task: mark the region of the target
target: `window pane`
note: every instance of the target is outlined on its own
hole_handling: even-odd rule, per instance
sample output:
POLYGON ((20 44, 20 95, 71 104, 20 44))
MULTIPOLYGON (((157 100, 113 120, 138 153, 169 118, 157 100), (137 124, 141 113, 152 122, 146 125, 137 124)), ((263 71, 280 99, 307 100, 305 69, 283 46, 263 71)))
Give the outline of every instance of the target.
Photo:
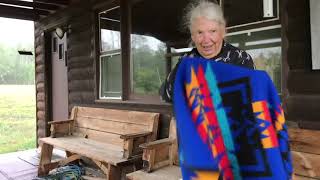
POLYGON ((242 32, 231 33, 227 35, 227 41, 238 47, 247 51, 252 57, 255 63, 256 69, 261 70, 265 70, 269 75, 273 81, 279 93, 281 93, 281 61, 282 57, 281 52, 281 26, 276 26, 274 27, 270 27, 258 29, 254 29, 241 33, 242 32))
POLYGON ((166 48, 165 44, 158 40, 154 38, 149 36, 137 35, 132 35, 131 38, 132 58, 131 62, 132 66, 131 71, 131 79, 132 81, 131 88, 134 94, 157 95, 161 84, 165 78, 165 72, 166 62, 165 58, 166 48))
POLYGON ((253 56, 254 62, 257 69, 266 71, 269 75, 273 81, 279 93, 281 92, 281 47, 276 47, 272 48, 264 48, 253 50, 248 50, 247 52, 253 56))
POLYGON ((120 42, 120 33, 119 31, 115 31, 103 29, 101 29, 101 51, 103 52, 107 51, 116 50, 121 48, 120 42))
POLYGON ((178 53, 179 55, 172 56, 171 69, 172 71, 174 67, 175 68, 176 65, 179 61, 180 57, 181 57, 188 53, 193 49, 189 47, 183 48, 181 48, 177 49, 172 47, 171 50, 172 53, 178 53))
POLYGON ((179 61, 180 57, 176 56, 174 56, 173 58, 172 56, 171 69, 172 70, 173 70, 179 61))
POLYGON ((115 6, 117 7, 114 7, 99 13, 100 36, 100 51, 102 52, 114 50, 122 48, 120 46, 120 10, 119 6, 115 6))
POLYGON ((119 54, 116 54, 112 55, 108 55, 101 57, 101 65, 100 63, 101 69, 101 98, 109 98, 120 99, 121 97, 122 81, 121 60, 121 55, 119 54))

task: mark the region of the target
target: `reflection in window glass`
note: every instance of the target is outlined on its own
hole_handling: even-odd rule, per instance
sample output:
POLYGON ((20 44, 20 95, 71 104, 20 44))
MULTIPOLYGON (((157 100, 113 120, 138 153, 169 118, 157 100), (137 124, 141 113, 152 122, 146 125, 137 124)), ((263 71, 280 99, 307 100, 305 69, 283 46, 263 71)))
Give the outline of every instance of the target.
POLYGON ((120 33, 119 31, 115 31, 111 30, 101 29, 101 51, 103 52, 113 50, 120 49, 121 47, 120 41, 121 43, 120 37, 120 33))
POLYGON ((190 52, 193 48, 191 47, 188 47, 184 48, 175 49, 177 48, 171 48, 171 52, 174 53, 179 53, 177 54, 173 56, 172 55, 171 70, 173 70, 174 69, 176 65, 179 61, 180 57, 182 57, 186 54, 190 52))
POLYGON ((131 62, 132 66, 131 71, 131 88, 134 94, 153 95, 157 95, 161 84, 165 78, 165 68, 166 62, 165 58, 166 48, 165 44, 158 40, 154 38, 149 36, 139 35, 131 35, 131 62))
POLYGON ((101 57, 100 71, 101 73, 101 98, 112 99, 121 99, 122 80, 121 61, 121 57, 120 52, 119 54, 107 55, 101 57))
POLYGON ((243 32, 234 32, 227 35, 227 41, 232 44, 242 49, 246 50, 252 57, 257 70, 263 70, 267 72, 273 81, 279 93, 281 93, 281 33, 281 26, 275 26, 273 27, 269 27, 258 29, 253 29, 243 32))
POLYGON ((275 47, 273 48, 265 48, 253 50, 247 50, 247 52, 251 55, 252 55, 256 68, 257 69, 266 71, 269 75, 273 81, 279 93, 281 92, 281 47, 275 47))
POLYGON ((173 70, 179 61, 180 57, 178 56, 174 56, 173 58, 172 56, 171 70, 173 70))

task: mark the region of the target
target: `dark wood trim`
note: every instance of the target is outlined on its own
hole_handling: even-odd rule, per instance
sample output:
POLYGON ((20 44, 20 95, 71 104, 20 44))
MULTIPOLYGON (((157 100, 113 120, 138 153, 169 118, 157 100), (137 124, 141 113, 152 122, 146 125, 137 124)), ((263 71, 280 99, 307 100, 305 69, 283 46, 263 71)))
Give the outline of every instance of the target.
POLYGON ((286 8, 287 6, 288 0, 280 0, 280 11, 281 29, 281 51, 282 57, 281 82, 282 89, 281 92, 282 106, 284 110, 285 113, 287 113, 287 98, 289 94, 288 91, 287 84, 289 71, 288 60, 288 41, 286 27, 287 29, 287 12, 286 8))
POLYGON ((36 20, 40 18, 40 15, 34 9, 30 9, 15 7, 10 6, 0 5, 0 17, 4 17, 11 18, 27 20, 32 20, 32 21, 36 20))
POLYGON ((306 59, 308 59, 304 62, 306 63, 305 66, 308 72, 309 71, 319 71, 317 70, 312 70, 312 53, 311 31, 310 9, 310 0, 306 1, 307 7, 305 10, 306 10, 306 22, 307 22, 305 26, 305 31, 307 32, 307 36, 304 38, 306 38, 306 42, 310 42, 308 43, 306 43, 306 49, 310 50, 308 52, 307 50, 306 59))
POLYGON ((46 117, 45 116, 46 131, 45 129, 46 136, 49 136, 50 134, 50 127, 48 124, 49 121, 52 121, 53 114, 52 109, 53 109, 52 102, 52 65, 51 60, 52 56, 51 51, 52 50, 51 31, 46 31, 44 32, 45 40, 45 51, 44 49, 45 57, 45 73, 44 71, 45 77, 45 88, 44 92, 46 95, 45 107, 46 117))
POLYGON ((121 33, 120 31, 121 37, 121 47, 122 67, 122 100, 127 101, 129 98, 131 90, 130 89, 130 71, 131 41, 131 7, 130 3, 126 0, 120 0, 120 13, 121 17, 120 26, 121 33))
POLYGON ((110 1, 105 1, 98 3, 94 4, 93 6, 93 10, 95 10, 97 12, 101 12, 108 9, 112 8, 116 6, 119 6, 119 0, 108 0, 110 1))
POLYGON ((100 89, 100 25, 99 20, 100 22, 99 16, 99 12, 95 12, 94 23, 93 21, 94 35, 94 54, 95 52, 94 59, 94 69, 95 75, 94 73, 95 88, 94 86, 95 99, 99 99, 100 89))
POLYGON ((1 3, 7 4, 27 7, 31 7, 36 9, 49 10, 56 10, 60 8, 59 6, 50 4, 46 4, 37 2, 32 2, 16 0, 0 0, 0 4, 1 3))
POLYGON ((34 0, 33 2, 43 3, 48 4, 54 5, 65 6, 69 5, 69 0, 34 0))
POLYGON ((19 12, 28 14, 29 12, 30 14, 35 13, 37 15, 42 15, 46 16, 50 14, 50 12, 45 10, 31 9, 19 7, 10 6, 4 5, 0 5, 0 11, 8 11, 19 12))

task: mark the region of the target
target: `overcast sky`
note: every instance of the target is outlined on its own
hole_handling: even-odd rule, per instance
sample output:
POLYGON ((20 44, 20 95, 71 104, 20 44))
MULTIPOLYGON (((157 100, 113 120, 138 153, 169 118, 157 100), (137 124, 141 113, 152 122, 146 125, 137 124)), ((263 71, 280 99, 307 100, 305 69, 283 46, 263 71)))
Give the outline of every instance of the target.
POLYGON ((34 22, 32 21, 20 20, 0 17, 0 44, 5 44, 7 45, 14 46, 18 44, 33 44, 34 40, 34 22))

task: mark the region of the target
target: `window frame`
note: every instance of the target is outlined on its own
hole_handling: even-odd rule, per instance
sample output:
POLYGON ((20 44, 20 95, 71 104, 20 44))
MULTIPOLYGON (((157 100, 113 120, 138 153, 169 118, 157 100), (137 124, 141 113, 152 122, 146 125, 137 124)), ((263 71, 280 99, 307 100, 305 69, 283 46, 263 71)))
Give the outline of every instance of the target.
MULTIPOLYGON (((277 16, 273 18, 269 18, 264 20, 247 23, 231 26, 227 26, 227 31, 230 32, 235 32, 239 30, 239 29, 244 30, 248 30, 256 28, 270 26, 280 24, 280 18, 281 14, 280 7, 280 0, 276 0, 277 5, 276 3, 277 8, 276 10, 277 12, 277 16)), ((226 0, 220 0, 222 1, 221 3, 223 10, 224 8, 224 1, 226 0)))
MULTIPOLYGON (((100 13, 102 12, 111 10, 119 7, 120 11, 120 15, 122 13, 119 4, 117 4, 112 7, 107 7, 106 10, 100 10, 102 9, 96 11, 96 21, 95 30, 96 34, 95 38, 96 42, 95 41, 96 49, 96 76, 95 74, 96 80, 96 98, 95 102, 100 103, 131 103, 144 104, 165 105, 169 104, 160 100, 160 95, 156 94, 151 95, 134 93, 131 88, 131 84, 133 83, 131 75, 132 67, 133 63, 131 45, 131 36, 133 35, 129 26, 130 35, 129 40, 130 40, 129 51, 125 52, 125 54, 129 54, 129 62, 126 62, 126 64, 129 64, 129 68, 123 65, 124 59, 123 61, 124 53, 123 46, 123 42, 128 40, 127 37, 122 38, 129 30, 125 30, 126 32, 119 31, 120 33, 120 49, 107 51, 102 51, 101 36, 101 32, 100 13), (122 81, 121 98, 103 97, 101 91, 102 91, 101 80, 102 82, 101 58, 109 55, 110 54, 114 53, 114 51, 119 51, 121 55, 121 60, 122 68, 121 66, 122 76, 122 81), (130 77, 126 77, 127 74, 130 77)), ((123 22, 118 22, 120 23, 120 27, 123 26, 123 22)), ((131 18, 129 21, 127 18, 126 22, 131 22, 131 18)))
POLYGON ((121 88, 121 93, 120 97, 106 97, 102 96, 102 72, 101 74, 102 70, 102 58, 105 57, 116 55, 120 55, 121 57, 121 49, 115 49, 117 50, 106 51, 102 51, 104 52, 100 53, 99 58, 99 99, 102 100, 121 100, 122 98, 122 90, 121 88))
MULTIPOLYGON (((261 26, 249 29, 236 31, 236 32, 227 33, 226 37, 240 34, 251 33, 267 30, 280 29, 281 32, 282 28, 283 28, 281 24, 276 24, 278 25, 265 26, 261 26)), ((282 61, 284 61, 283 54, 284 53, 282 49, 282 40, 283 41, 282 34, 280 34, 280 39, 281 41, 279 42, 280 44, 281 53, 280 60, 280 92, 277 93, 281 96, 284 92, 285 88, 286 89, 285 85, 286 85, 283 81, 285 77, 283 73, 283 69, 285 68, 285 63, 282 61)), ((247 51, 251 49, 249 49, 244 50, 247 51)))

